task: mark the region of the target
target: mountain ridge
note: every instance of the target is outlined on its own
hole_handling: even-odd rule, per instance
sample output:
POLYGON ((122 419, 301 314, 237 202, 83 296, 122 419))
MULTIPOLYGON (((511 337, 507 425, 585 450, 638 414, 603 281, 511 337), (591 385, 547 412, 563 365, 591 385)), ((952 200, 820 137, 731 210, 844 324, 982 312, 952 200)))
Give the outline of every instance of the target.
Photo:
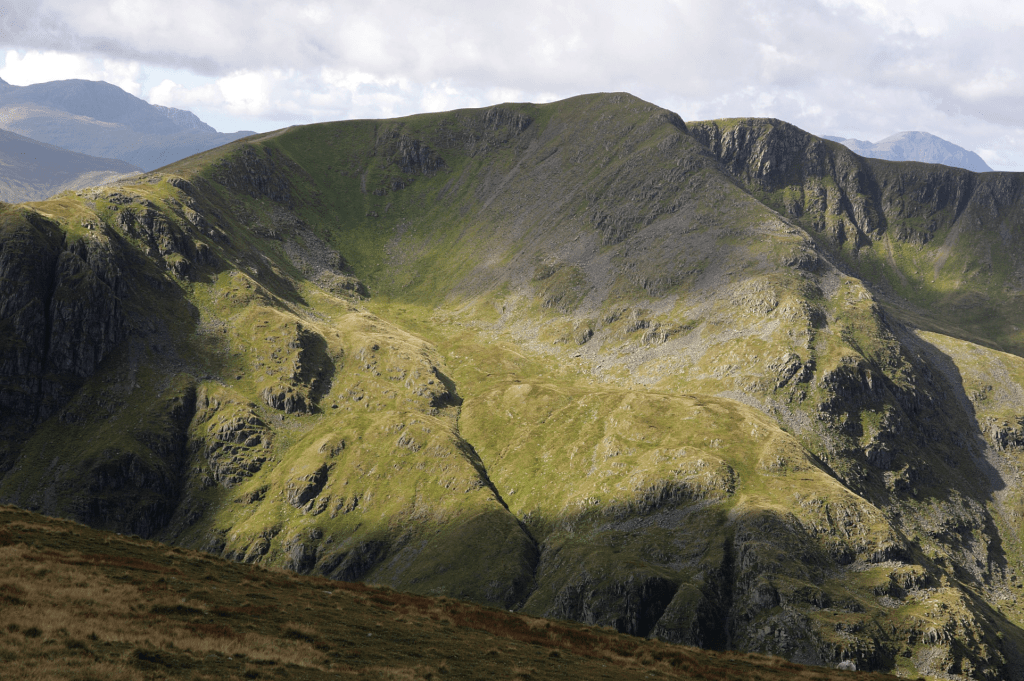
POLYGON ((21 271, 1 287, 0 401, 4 406, 0 499, 244 561, 470 599, 532 614, 574 619, 675 642, 766 652, 801 661, 951 678, 1013 678, 1021 652, 1021 529, 1015 514, 1022 447, 1017 394, 1024 394, 1024 360, 968 341, 975 337, 1020 353, 1013 298, 1022 280, 1016 258, 1021 178, 867 159, 780 121, 748 118, 693 123, 622 92, 539 105, 515 104, 402 118, 299 126, 208 151, 126 184, 3 209, 0 272, 21 271), (945 310, 966 297, 974 315, 945 310))

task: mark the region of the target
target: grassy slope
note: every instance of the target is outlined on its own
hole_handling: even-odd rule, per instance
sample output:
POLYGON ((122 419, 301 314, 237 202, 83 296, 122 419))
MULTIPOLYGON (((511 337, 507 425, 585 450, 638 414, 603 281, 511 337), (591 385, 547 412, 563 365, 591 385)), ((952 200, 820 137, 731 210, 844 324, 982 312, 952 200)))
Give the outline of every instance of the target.
MULTIPOLYGON (((359 309, 351 300, 290 279, 297 271, 274 244, 259 239, 221 205, 225 217, 206 237, 219 262, 183 282, 190 310, 167 309, 167 297, 146 289, 137 305, 169 327, 159 344, 139 343, 110 362, 70 404, 66 414, 52 419, 19 446, 22 454, 5 480, 6 492, 30 507, 44 504, 53 513, 81 513, 82 505, 105 512, 104 499, 126 498, 128 482, 97 494, 75 495, 73 480, 104 475, 103 469, 144 468, 150 486, 160 488, 150 506, 136 502, 153 515, 170 506, 168 536, 189 545, 303 569, 302 548, 310 536, 327 538, 316 561, 337 565, 338 576, 363 577, 369 568, 379 568, 389 583, 495 603, 514 605, 529 575, 532 544, 498 500, 472 450, 458 437, 436 351, 419 339, 359 309), (174 463, 150 451, 153 440, 172 436, 165 414, 166 404, 195 392, 208 407, 197 412, 187 434, 190 475, 181 482, 174 480, 174 463), (311 414, 282 414, 261 401, 262 390, 283 388, 305 397, 311 414), (328 481, 314 495, 318 505, 307 507, 290 495, 323 467, 328 481), (255 420, 263 441, 239 447, 230 428, 239 420, 255 420), (323 374, 320 389, 299 368, 299 329, 313 339, 304 359, 309 372, 323 374), (388 565, 379 565, 379 554, 362 567, 357 557, 380 543, 388 546, 388 565), (255 256, 255 243, 278 257, 274 262, 255 256), (230 476, 269 458, 255 473, 230 476), (48 465, 54 455, 62 464, 56 472, 48 465), (266 539, 275 541, 267 556, 266 539), (509 560, 519 551, 522 561, 509 560)), ((147 201, 164 209, 183 231, 189 229, 171 186, 158 181, 131 188, 136 205, 147 201)), ((75 215, 75 196, 39 205, 40 210, 78 219, 113 222, 116 208, 99 197, 88 217, 75 215)), ((114 511, 96 518, 100 523, 152 532, 153 520, 131 525, 132 518, 114 511)), ((250 200, 254 215, 264 208, 250 200)))
MULTIPOLYGON (((880 310, 871 303, 871 295, 858 280, 846 279, 837 294, 817 292, 788 271, 779 278, 758 280, 758 255, 766 262, 778 261, 794 252, 807 249, 806 243, 797 238, 787 245, 784 234, 772 233, 772 239, 761 243, 762 253, 750 252, 749 242, 741 240, 746 249, 738 249, 742 255, 695 262, 690 277, 669 278, 668 289, 657 292, 663 294, 676 294, 683 300, 692 300, 703 288, 699 275, 706 274, 703 269, 718 266, 720 271, 740 267, 743 274, 737 278, 749 287, 731 300, 716 302, 714 300, 708 305, 691 307, 679 316, 680 310, 675 310, 654 322, 647 320, 647 328, 660 326, 669 330, 665 333, 670 336, 681 331, 695 330, 707 334, 709 329, 714 335, 714 326, 735 326, 738 322, 747 328, 745 338, 706 343, 710 349, 703 348, 695 363, 692 356, 682 362, 672 355, 683 343, 670 344, 660 352, 645 352, 646 334, 644 339, 630 339, 628 330, 608 329, 599 359, 607 361, 610 354, 619 358, 640 356, 641 362, 628 367, 629 373, 617 373, 619 379, 642 380, 648 370, 652 375, 664 376, 667 372, 672 378, 662 379, 662 384, 673 391, 689 392, 691 389, 706 393, 722 392, 723 388, 737 386, 743 393, 771 392, 771 388, 764 388, 765 368, 750 365, 751 356, 755 362, 762 356, 766 365, 774 358, 795 351, 814 362, 819 372, 839 371, 849 363, 879 366, 895 384, 895 389, 916 390, 914 379, 907 373, 915 370, 902 355, 901 347, 886 329, 886 323, 880 317, 880 310), (721 367, 735 367, 748 373, 744 378, 722 381, 721 367), (831 322, 831 328, 819 330, 814 320, 816 306, 820 311, 818 314, 831 322), (748 307, 745 322, 738 320, 736 307, 737 302, 748 307), (806 334, 806 341, 793 343, 793 329, 806 334), (768 327, 775 326, 774 334, 764 332, 761 319, 768 317, 768 327), (681 364, 689 371, 685 380, 678 376, 681 364), (696 329, 689 319, 696 319, 704 325, 696 329), (771 324, 773 317, 782 317, 781 324, 771 324), (607 352, 612 344, 613 353, 607 352), (895 362, 896 371, 890 369, 895 362)), ((393 251, 416 256, 406 258, 397 264, 428 262, 427 272, 408 279, 413 282, 428 281, 424 288, 436 296, 432 300, 438 300, 437 294, 447 290, 445 286, 437 287, 429 276, 435 276, 439 267, 447 276, 440 278, 443 282, 469 281, 473 292, 479 294, 489 284, 497 295, 484 295, 484 301, 473 300, 467 303, 463 298, 463 310, 471 316, 493 325, 496 317, 500 329, 515 314, 515 295, 508 295, 522 290, 526 276, 521 274, 516 282, 515 266, 525 260, 545 262, 545 249, 547 258, 571 263, 573 253, 558 252, 558 247, 551 243, 557 241, 559 228, 567 225, 579 226, 581 221, 574 219, 581 210, 567 209, 547 224, 543 223, 548 216, 544 211, 532 211, 529 204, 516 204, 516 197, 537 195, 527 183, 517 185, 518 176, 512 172, 502 178, 503 194, 488 196, 483 206, 475 216, 473 204, 461 211, 492 228, 485 242, 491 250, 484 251, 477 240, 474 240, 474 229, 466 224, 471 220, 462 219, 463 228, 457 240, 439 240, 445 256, 458 253, 462 257, 439 259, 421 258, 416 240, 397 236, 392 242, 393 251), (463 262, 497 263, 503 268, 504 281, 481 271, 484 267, 478 265, 473 277, 466 277, 463 262), (494 252, 493 237, 506 233, 520 235, 518 240, 511 241, 508 251, 494 252), (544 236, 537 235, 522 223, 543 224, 545 234, 555 234, 551 242, 544 242, 544 236), (540 254, 529 256, 530 249, 541 243, 540 254), (513 315, 508 314, 505 300, 512 299, 513 315), (500 316, 488 311, 501 309, 500 316), (452 268, 462 266, 462 270, 452 268)), ((519 339, 534 333, 556 345, 572 337, 572 330, 578 329, 581 323, 599 327, 603 317, 606 320, 615 316, 609 303, 626 302, 627 307, 636 306, 644 297, 636 283, 649 283, 643 275, 626 282, 625 296, 621 287, 601 289, 591 283, 591 291, 569 290, 570 301, 584 301, 579 307, 572 304, 561 310, 570 313, 569 321, 560 334, 556 325, 563 322, 559 315, 553 315, 548 323, 544 323, 547 314, 541 305, 518 312, 532 323, 539 317, 541 326, 528 325, 525 333, 519 333, 519 339)), ((721 225, 737 219, 748 222, 771 221, 770 215, 759 214, 757 206, 743 207, 749 205, 728 186, 700 178, 701 172, 694 173, 689 189, 697 187, 703 190, 701 210, 688 212, 690 225, 702 226, 715 234, 716 244, 730 244, 728 233, 721 225), (708 218, 707 207, 718 210, 708 218), (704 185, 694 184, 700 178, 704 185)), ((931 512, 929 509, 950 504, 949 495, 946 492, 952 479, 958 493, 966 494, 968 497, 985 498, 988 494, 985 484, 966 480, 955 471, 961 464, 953 463, 952 449, 937 459, 932 452, 923 451, 919 455, 920 465, 939 469, 933 474, 917 481, 915 492, 927 499, 922 505, 912 501, 904 506, 910 513, 920 513, 920 508, 925 507, 924 515, 931 512)), ((505 168, 529 168, 528 177, 547 181, 541 164, 561 160, 564 171, 567 165, 565 157, 557 157, 557 145, 544 146, 549 130, 556 128, 556 122, 543 121, 548 124, 548 129, 538 126, 534 133, 536 140, 527 145, 524 140, 520 148, 525 147, 522 158, 517 158, 518 165, 513 166, 512 160, 505 161, 505 168), (533 159, 542 159, 537 165, 530 164, 533 159), (536 153, 532 156, 527 151, 532 149, 536 153)), ((893 483, 880 475, 876 478, 871 470, 840 456, 826 459, 845 481, 867 486, 875 499, 891 498, 892 494, 887 490, 893 483)), ((861 423, 861 443, 870 435, 871 426, 893 409, 895 400, 869 406, 855 415, 861 423)), ((573 195, 586 195, 591 204, 600 193, 594 190, 578 189, 573 185, 554 185, 556 195, 566 198, 555 203, 555 208, 548 208, 549 213, 573 204, 573 195)), ((400 280, 406 274, 402 267, 393 267, 391 278, 382 281, 379 290, 390 292, 404 303, 424 300, 417 291, 397 293, 391 282, 400 280)), ((565 441, 558 433, 535 434, 531 440, 535 448, 558 450, 565 441)), ((581 175, 573 175, 586 188, 586 180, 595 175, 604 189, 613 183, 593 168, 600 166, 600 162, 577 164, 585 170, 581 175)), ((921 308, 931 310, 931 318, 942 320, 943 300, 922 298, 921 296, 907 296, 921 308)), ((477 440, 478 433, 504 432, 501 428, 478 429, 471 438, 478 445, 490 469, 499 470, 502 463, 477 440)), ((870 254, 864 248, 858 250, 858 272, 873 273, 870 254)), ((542 301, 565 299, 565 295, 551 295, 544 288, 533 283, 543 279, 535 273, 531 283, 542 301)), ((926 540, 930 550, 941 554, 949 549, 942 546, 946 540, 940 535, 936 544, 932 535, 926 540)), ((806 406, 815 406, 828 395, 821 393, 797 398, 806 406)), ((579 139, 558 138, 560 144, 576 149, 584 145, 579 139)), ((802 440, 816 450, 817 435, 804 431, 802 440)), ((911 460, 917 447, 910 440, 901 443, 911 460)), ((615 258, 615 244, 606 243, 602 248, 606 257, 615 258)), ((449 214, 440 214, 442 222, 436 224, 461 224, 449 214)), ((974 607, 961 602, 959 596, 950 594, 957 609, 974 607)), ((509 467, 515 472, 507 480, 522 478, 524 467, 509 467)), ((593 259, 582 266, 585 271, 592 272, 596 260, 593 254, 587 254, 593 259)), ((620 255, 619 263, 627 265, 621 269, 628 271, 636 266, 620 255)), ((779 202, 776 197, 758 195, 774 207, 779 202)), ((576 110, 570 113, 576 120, 586 119, 586 113, 576 110)), ((417 204, 433 198, 426 192, 417 195, 417 204)), ((977 315, 993 324, 990 310, 977 315)), ((786 406, 768 408, 785 417, 786 406)), ((996 324, 1003 336, 998 336, 1005 341, 1006 324, 996 324)), ((636 250, 644 249, 641 239, 630 244, 636 250)), ((655 143, 671 138, 671 132, 660 138, 654 134, 655 143)), ((893 219, 893 232, 900 230, 900 226, 907 227, 893 219)), ((693 250, 706 253, 706 243, 693 250)), ((838 256, 849 260, 850 257, 840 250, 838 256)), ((990 330, 975 328, 974 332, 988 333, 990 330)), ((845 446, 858 447, 857 439, 845 446)), ((792 402, 793 396, 784 396, 784 402, 792 402)), ((582 152, 573 159, 588 158, 582 152)), ((664 276, 664 261, 660 264, 660 273, 664 276)), ((677 184, 686 178, 671 178, 677 184)), ((653 241, 664 249, 665 242, 653 241)), ((565 358, 565 352, 556 352, 556 355, 565 358)), ((491 413, 488 407, 482 407, 482 412, 491 413)), ((465 391, 469 394, 478 394, 474 389, 465 391)), ((655 249, 649 248, 645 255, 650 255, 655 249)), ((825 433, 835 439, 836 432, 825 433)), ((925 202, 929 197, 915 197, 925 202)), ((677 247, 673 254, 684 252, 677 247)), ((510 326, 515 337, 514 321, 510 326)), ((836 445, 825 445, 826 451, 836 445)), ((567 507, 558 509, 563 515, 567 507)), ((466 411, 472 408, 473 404, 467 404, 466 411)), ((519 501, 510 501, 515 508, 519 501)), ((579 129, 589 129, 585 123, 579 129)), ((715 278, 706 275, 704 281, 715 278)), ((799 419, 793 420, 799 429, 799 419)), ((912 222, 914 218, 907 218, 905 222, 912 222)), ((656 232, 655 226, 647 231, 656 232)), ((907 608, 908 613, 917 606, 907 608)), ((936 242, 942 235, 934 236, 936 242)))
MULTIPOLYGON (((936 566, 956 555, 942 530, 903 542, 888 511, 893 481, 856 458, 896 399, 861 405, 830 425, 807 420, 830 395, 821 377, 855 368, 907 388, 911 369, 863 284, 821 265, 791 268, 789 261, 815 257, 813 238, 789 225, 730 180, 670 115, 627 96, 602 96, 540 106, 510 105, 498 109, 302 127, 194 157, 166 170, 193 180, 194 192, 145 178, 127 191, 158 206, 180 232, 206 244, 216 257, 171 281, 180 298, 139 286, 138 317, 155 319, 159 332, 108 362, 70 405, 78 420, 55 416, 19 445, 20 459, 2 483, 5 497, 53 512, 75 513, 74 482, 116 453, 158 471, 169 467, 152 449, 153 438, 168 431, 165 406, 194 391, 204 404, 188 425, 188 459, 178 494, 162 501, 175 509, 162 537, 246 560, 307 569, 337 564, 339 572, 405 588, 584 618, 565 597, 588 587, 605 599, 593 619, 625 628, 621 587, 635 575, 675 587, 668 624, 686 629, 700 600, 716 604, 711 570, 723 568, 730 543, 749 556, 736 598, 746 613, 734 644, 801 657, 854 655, 909 672, 941 664, 983 664, 998 627, 1014 637, 1014 626, 980 606, 972 576, 936 566), (305 227, 340 251, 351 270, 370 285, 370 303, 313 285, 285 244, 310 240, 305 227), (262 184, 223 188, 216 178, 252 176, 253 158, 270 164, 288 198, 270 201, 262 184), (282 387, 315 405, 310 414, 278 412, 260 399, 263 389, 282 387), (261 422, 261 442, 232 448, 223 428, 239 418, 261 422), (445 165, 400 168, 410 140, 424 142, 445 165), (794 354, 820 378, 778 382, 779 362, 794 354), (325 465, 328 480, 308 506, 288 499, 325 465), (926 645, 931 629, 964 638, 968 651, 926 645), (262 458, 259 470, 229 487, 217 479, 262 458), (377 541, 388 545, 387 558, 358 569, 377 541), (677 515, 688 523, 662 532, 649 527, 677 515), (801 630, 811 649, 773 634, 801 630), (647 523, 643 541, 630 537, 630 522, 647 523), (825 475, 821 460, 864 499, 825 475), (301 326, 315 341, 300 359, 301 326), (796 438, 750 408, 772 413, 796 438), (807 550, 811 567, 791 558, 807 550), (54 486, 53 458, 63 463, 54 486)), ((68 195, 36 206, 76 238, 113 238, 120 203, 68 195), (96 234, 79 226, 90 219, 110 226, 96 234)), ((933 476, 914 481, 923 506, 948 502, 950 484, 973 486, 941 442, 933 476)), ((186 256, 171 251, 154 259, 165 272, 186 256)), ((159 250, 138 234, 125 247, 159 250)), ((711 620, 696 627, 709 636, 722 627, 711 620)))
POLYGON ((630 679, 634 678, 771 680, 778 679, 889 678, 876 674, 840 672, 796 665, 769 656, 716 653, 637 639, 601 629, 481 608, 444 598, 431 599, 358 584, 336 582, 227 562, 204 554, 96 530, 4 506, 0 510, 0 553, 4 558, 0 574, 0 656, 6 673, 32 679, 104 679, 169 678, 195 679, 322 678, 409 679, 565 679, 630 679))

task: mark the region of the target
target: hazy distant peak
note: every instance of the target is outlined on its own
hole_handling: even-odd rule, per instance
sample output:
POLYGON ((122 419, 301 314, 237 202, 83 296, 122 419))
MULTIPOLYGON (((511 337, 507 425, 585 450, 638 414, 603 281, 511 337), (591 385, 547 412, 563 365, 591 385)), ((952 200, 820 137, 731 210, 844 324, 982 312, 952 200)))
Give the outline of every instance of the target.
POLYGON ((103 158, 115 158, 148 171, 197 153, 255 133, 251 131, 220 133, 189 111, 151 104, 108 82, 77 79, 69 79, 22 86, 0 83, 0 113, 3 117, 2 128, 26 137, 71 151, 103 158))
POLYGON ((861 156, 896 161, 915 161, 929 163, 935 163, 962 168, 976 172, 988 172, 993 171, 979 155, 927 132, 917 131, 903 131, 890 136, 876 143, 857 139, 826 136, 822 137, 842 144, 861 156))
POLYGON ((36 105, 109 123, 126 124, 137 130, 155 133, 171 133, 180 129, 176 122, 162 112, 156 111, 150 104, 114 85, 106 82, 77 79, 66 79, 10 88, 5 92, 2 104, 6 106, 21 105, 36 105))
POLYGON ((6 130, 0 130, 0 201, 15 203, 25 201, 40 200, 66 189, 77 189, 100 184, 127 175, 141 172, 141 168, 116 159, 96 157, 69 151, 59 147, 34 140, 6 130))

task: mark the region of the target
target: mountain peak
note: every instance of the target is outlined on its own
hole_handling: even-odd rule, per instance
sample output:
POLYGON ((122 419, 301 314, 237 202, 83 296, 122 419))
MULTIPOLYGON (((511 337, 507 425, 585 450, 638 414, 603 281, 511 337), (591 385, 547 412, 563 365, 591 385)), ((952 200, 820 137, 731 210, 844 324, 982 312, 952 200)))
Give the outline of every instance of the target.
POLYGON ((902 131, 885 138, 876 143, 857 139, 827 136, 822 137, 842 144, 861 156, 896 161, 914 161, 928 163, 933 163, 962 168, 975 172, 991 172, 992 168, 976 153, 959 146, 930 133, 922 131, 902 131))
POLYGON ((151 170, 203 150, 209 149, 253 133, 246 131, 227 134, 218 132, 189 111, 151 104, 108 82, 77 79, 68 79, 16 87, 0 81, 4 99, 0 104, 0 114, 19 107, 27 107, 35 111, 32 117, 13 117, 3 127, 30 138, 72 151, 102 158, 116 158, 132 165, 151 170))

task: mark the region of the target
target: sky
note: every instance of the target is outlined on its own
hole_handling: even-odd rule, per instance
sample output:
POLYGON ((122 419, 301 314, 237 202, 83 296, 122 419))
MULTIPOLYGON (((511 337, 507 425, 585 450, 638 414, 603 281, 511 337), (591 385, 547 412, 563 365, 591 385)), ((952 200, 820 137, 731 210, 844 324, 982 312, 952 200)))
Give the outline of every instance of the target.
POLYGON ((295 124, 356 118, 379 118, 515 101, 547 102, 589 92, 625 91, 680 114, 684 120, 755 116, 779 117, 810 132, 873 141, 907 130, 927 131, 978 153, 996 170, 1024 171, 1024 5, 1014 0, 717 0, 547 1, 437 0, 426 1, 186 0, 0 0, 0 78, 17 85, 71 78, 106 80, 151 103, 188 109, 220 131, 267 131, 295 124))

